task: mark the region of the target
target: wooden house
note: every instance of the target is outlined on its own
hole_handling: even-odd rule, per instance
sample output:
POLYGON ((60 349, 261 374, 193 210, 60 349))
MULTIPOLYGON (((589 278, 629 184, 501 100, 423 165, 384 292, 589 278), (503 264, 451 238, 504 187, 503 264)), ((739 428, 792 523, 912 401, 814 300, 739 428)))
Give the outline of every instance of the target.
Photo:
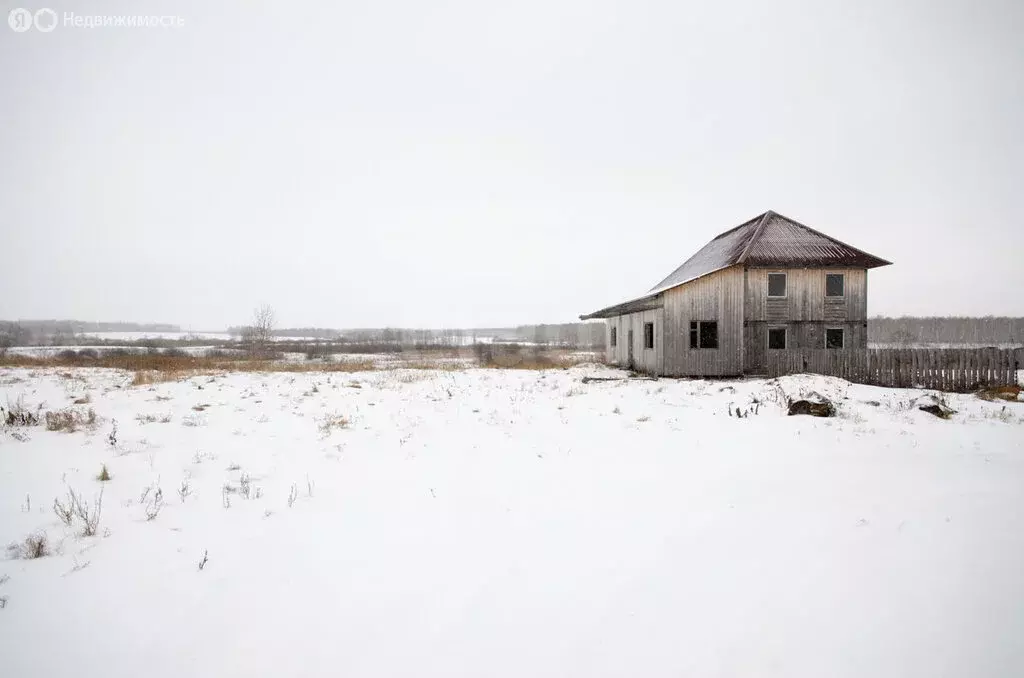
POLYGON ((769 211, 719 235, 642 296, 581 316, 581 320, 605 318, 607 362, 656 375, 675 376, 719 376, 766 373, 768 352, 819 349, 856 352, 867 348, 867 270, 891 264, 774 212, 769 211))

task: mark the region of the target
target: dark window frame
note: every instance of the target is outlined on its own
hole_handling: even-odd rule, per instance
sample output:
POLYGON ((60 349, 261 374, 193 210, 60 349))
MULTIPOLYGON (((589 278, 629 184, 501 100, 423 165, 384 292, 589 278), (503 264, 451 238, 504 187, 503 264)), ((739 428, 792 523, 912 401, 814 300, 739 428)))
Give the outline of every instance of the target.
POLYGON ((784 272, 769 272, 767 275, 767 283, 766 288, 767 298, 772 299, 785 299, 788 295, 788 275, 784 272), (776 277, 781 276, 783 283, 783 287, 782 294, 772 294, 772 280, 773 276, 776 277))
POLYGON ((717 325, 718 321, 690 321, 690 341, 689 345, 691 350, 717 350, 720 344, 717 325))
POLYGON ((645 322, 643 325, 643 332, 644 336, 643 338, 644 344, 643 346, 644 350, 654 350, 654 322, 645 322))
POLYGON ((613 326, 610 329, 610 347, 615 348, 617 345, 617 327, 613 326))
POLYGON ((845 273, 826 273, 825 280, 825 297, 829 299, 841 299, 845 298, 845 273), (840 282, 840 294, 830 294, 829 289, 829 278, 833 279, 838 278, 840 282))
POLYGON ((845 350, 845 328, 835 327, 827 327, 824 334, 825 344, 825 348, 829 350, 845 350), (840 332, 840 342, 838 346, 834 345, 830 345, 829 336, 830 332, 840 332))
POLYGON ((767 330, 767 350, 787 350, 788 346, 788 328, 784 327, 769 327, 767 330), (782 346, 772 346, 772 333, 782 332, 782 346))

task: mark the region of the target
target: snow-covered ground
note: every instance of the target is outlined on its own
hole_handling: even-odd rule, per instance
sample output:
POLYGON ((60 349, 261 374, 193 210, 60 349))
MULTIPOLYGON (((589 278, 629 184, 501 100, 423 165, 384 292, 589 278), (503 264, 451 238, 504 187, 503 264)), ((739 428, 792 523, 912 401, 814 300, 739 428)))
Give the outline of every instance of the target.
POLYGON ((18 400, 54 411, 86 397, 100 419, 93 429, 69 433, 17 427, 0 434, 0 543, 15 543, 45 531, 52 556, 0 560, 0 673, 11 677, 360 676, 1024 676, 1024 404, 986 402, 968 394, 946 396, 956 413, 948 422, 909 406, 920 392, 859 386, 819 377, 737 381, 621 381, 581 383, 584 375, 622 376, 610 369, 581 367, 563 371, 384 371, 350 374, 231 374, 130 388, 131 375, 114 371, 0 369, 0 405, 18 400), (70 488, 103 506, 97 536, 81 536, 81 522, 65 528, 51 507, 70 488), (786 417, 781 400, 813 389, 837 400, 838 418, 786 417), (113 479, 95 479, 104 463, 113 479))
MULTIPOLYGON (((94 332, 82 333, 81 337, 91 337, 102 340, 113 341, 176 340, 218 340, 222 341, 237 340, 237 336, 221 332, 112 332, 94 332)), ((435 337, 434 341, 438 344, 448 344, 469 346, 475 343, 492 343, 497 341, 494 337, 488 336, 467 334, 447 337, 435 337)), ((272 341, 319 341, 323 338, 307 336, 273 336, 272 341)), ((523 345, 532 345, 532 342, 517 342, 523 345)))
MULTIPOLYGON (((51 358, 68 351, 75 352, 90 351, 98 354, 118 352, 129 350, 144 352, 150 350, 145 348, 128 348, 121 346, 98 345, 94 346, 84 345, 76 345, 74 346, 24 346, 12 347, 7 350, 8 354, 37 358, 51 358)), ((188 346, 176 347, 175 350, 192 355, 201 356, 212 350, 230 350, 217 346, 209 345, 207 346, 188 346)), ((163 352, 168 349, 156 348, 156 352, 163 352)))
POLYGON ((108 332, 91 332, 82 334, 81 337, 91 337, 102 340, 114 341, 174 340, 214 340, 227 341, 234 338, 230 334, 221 332, 124 332, 112 331, 108 332))

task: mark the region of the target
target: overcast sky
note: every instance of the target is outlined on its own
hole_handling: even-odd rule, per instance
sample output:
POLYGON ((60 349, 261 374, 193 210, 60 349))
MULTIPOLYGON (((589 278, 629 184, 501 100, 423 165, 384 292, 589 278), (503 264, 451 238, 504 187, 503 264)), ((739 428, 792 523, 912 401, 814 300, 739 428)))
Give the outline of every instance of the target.
MULTIPOLYGON (((270 303, 284 326, 485 326, 564 321, 647 290, 716 234, 771 208, 896 264, 870 273, 870 314, 1024 314, 1024 3, 1017 1, 640 2, 595 0, 280 2, 256 10, 253 2, 44 0, 61 17, 55 31, 17 33, 0 22, 0 317, 173 322, 199 331, 244 322, 256 304, 270 303), (177 28, 77 27, 63 24, 63 13, 174 15, 185 23, 177 28)), ((13 7, 42 8, 25 0, 0 0, 4 19, 13 7)))

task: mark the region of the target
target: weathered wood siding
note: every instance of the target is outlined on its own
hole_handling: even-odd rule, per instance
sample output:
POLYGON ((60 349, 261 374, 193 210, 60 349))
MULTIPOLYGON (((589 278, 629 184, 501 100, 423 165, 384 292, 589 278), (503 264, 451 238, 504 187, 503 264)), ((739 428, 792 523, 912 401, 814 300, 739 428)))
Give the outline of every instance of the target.
POLYGON ((737 375, 742 373, 744 281, 743 267, 734 266, 666 291, 664 295, 664 358, 662 374, 669 376, 710 376, 737 375), (689 329, 691 321, 717 321, 719 349, 691 349, 689 345, 689 329))
POLYGON ((629 330, 633 330, 633 368, 652 374, 662 374, 664 347, 663 335, 664 317, 663 309, 654 309, 615 317, 607 320, 606 326, 606 358, 609 363, 625 368, 629 368, 629 330), (644 349, 644 336, 643 325, 648 322, 654 323, 654 349, 644 349), (617 334, 616 346, 612 348, 610 339, 612 326, 616 328, 617 334))
POLYGON ((788 331, 786 352, 825 349, 825 329, 841 327, 844 331, 844 353, 867 348, 867 271, 863 269, 822 269, 750 268, 744 272, 744 317, 745 325, 744 348, 744 371, 749 374, 762 374, 768 371, 768 353, 767 342, 768 328, 784 328, 788 331), (769 298, 767 293, 768 273, 787 273, 786 298, 769 298), (844 296, 840 298, 827 298, 825 294, 826 273, 844 273, 844 296))
POLYGON ((867 271, 862 269, 773 269, 749 268, 745 273, 744 319, 749 322, 829 321, 834 322, 863 321, 867 319, 867 271), (787 296, 781 299, 769 299, 767 293, 768 273, 787 273, 787 296), (844 297, 840 299, 825 299, 825 275, 831 273, 845 274, 844 297))

